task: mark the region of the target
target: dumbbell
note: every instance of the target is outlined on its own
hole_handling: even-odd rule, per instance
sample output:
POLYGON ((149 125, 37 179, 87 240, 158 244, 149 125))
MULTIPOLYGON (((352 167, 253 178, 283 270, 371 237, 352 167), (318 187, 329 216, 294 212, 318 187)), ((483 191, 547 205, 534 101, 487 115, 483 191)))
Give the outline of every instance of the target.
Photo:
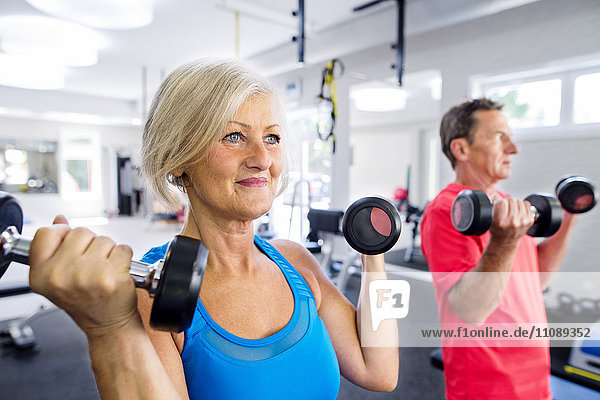
MULTIPOLYGON (((481 235, 489 230, 492 222, 493 214, 493 205, 490 199, 484 191, 463 190, 459 193, 452 206, 451 215, 451 219, 454 226, 458 231, 465 235, 481 235)), ((562 222, 562 208, 559 202, 555 197, 545 194, 532 194, 524 199, 531 203, 531 209, 534 214, 535 222, 527 232, 528 235, 536 237, 547 237, 552 235, 559 229, 562 222)))
MULTIPOLYGON (((195 310, 208 257, 208 250, 201 241, 183 236, 177 235, 171 242, 166 252, 164 259, 151 264, 132 260, 129 272, 135 283, 136 287, 145 289, 154 299, 150 317, 150 324, 154 329, 177 332, 181 332, 190 326, 195 310)), ((29 252, 32 239, 21 236, 23 221, 22 209, 14 197, 8 193, 0 192, 0 279, 12 261, 29 265, 29 252)))
POLYGON ((584 213, 591 210, 596 204, 598 196, 594 185, 586 178, 575 175, 567 175, 560 180, 556 186, 555 190, 556 196, 564 209, 571 213, 584 213))
POLYGON ((399 238, 401 231, 402 224, 397 209, 392 203, 385 199, 380 197, 365 197, 354 202, 345 212, 342 222, 342 229, 345 239, 351 247, 360 253, 369 255, 380 254, 385 252, 392 248, 399 238))
MULTIPOLYGON (((571 213, 584 213, 594 208, 598 197, 595 187, 587 178, 576 175, 567 175, 558 182, 555 189, 556 198, 545 194, 535 194, 526 198, 532 205, 536 221, 527 233, 531 236, 544 237, 550 236, 558 230, 562 222, 562 216, 561 207, 571 213)), ((487 231, 491 225, 493 208, 487 195, 483 192, 465 190, 459 194, 452 207, 452 222, 456 229, 466 235, 480 235, 487 231)))

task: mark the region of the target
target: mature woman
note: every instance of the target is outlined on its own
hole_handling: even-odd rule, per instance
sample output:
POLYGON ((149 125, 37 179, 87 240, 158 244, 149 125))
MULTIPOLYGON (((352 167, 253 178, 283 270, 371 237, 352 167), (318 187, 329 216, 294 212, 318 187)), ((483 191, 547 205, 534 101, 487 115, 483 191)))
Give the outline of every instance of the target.
MULTIPOLYGON (((179 334, 155 331, 147 326, 152 301, 145 292, 136 294, 128 272, 131 250, 88 231, 58 225, 38 231, 32 245, 31 287, 65 308, 88 336, 92 364, 101 396, 108 398, 177 398, 272 399, 281 398, 334 399, 338 394, 340 372, 349 380, 370 390, 390 391, 397 385, 398 363, 395 322, 384 321, 376 333, 361 327, 361 319, 370 316, 368 298, 362 289, 358 312, 328 279, 310 253, 300 245, 286 240, 265 241, 255 236, 252 222, 270 210, 274 198, 285 186, 286 158, 284 154, 286 135, 282 109, 270 84, 238 62, 227 60, 205 60, 184 65, 172 73, 161 86, 153 102, 144 131, 142 156, 144 172, 158 198, 167 204, 174 205, 168 181, 186 193, 189 200, 189 213, 181 234, 202 240, 210 252, 194 320, 189 329, 179 334), (386 343, 388 347, 361 346, 361 342, 386 343)), ((362 256, 364 272, 385 274, 383 256, 362 256)), ((151 249, 142 259, 150 263, 164 256, 166 245, 151 249)))

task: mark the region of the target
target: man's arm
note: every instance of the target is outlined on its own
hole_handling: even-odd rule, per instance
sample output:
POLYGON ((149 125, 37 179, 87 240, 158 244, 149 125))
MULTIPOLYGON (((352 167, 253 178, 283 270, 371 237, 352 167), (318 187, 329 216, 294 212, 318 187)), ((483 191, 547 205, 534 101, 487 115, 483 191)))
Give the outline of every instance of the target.
POLYGON ((565 211, 562 224, 559 230, 552 236, 538 244, 538 256, 541 275, 541 285, 543 290, 547 288, 549 282, 554 274, 560 267, 566 254, 570 237, 573 229, 577 220, 577 215, 569 213, 565 211))
POLYGON ((498 200, 494 204, 492 225, 490 229, 490 240, 478 264, 472 269, 464 274, 460 280, 449 290, 448 297, 450 304, 462 321, 475 325, 482 324, 498 306, 506 288, 517 248, 522 237, 533 223, 533 214, 529 208, 529 203, 511 198, 498 200))

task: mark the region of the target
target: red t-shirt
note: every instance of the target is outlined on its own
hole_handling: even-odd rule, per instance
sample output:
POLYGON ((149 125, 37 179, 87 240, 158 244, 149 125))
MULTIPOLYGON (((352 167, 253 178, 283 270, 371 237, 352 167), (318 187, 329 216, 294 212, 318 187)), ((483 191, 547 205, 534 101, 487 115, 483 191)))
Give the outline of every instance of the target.
MULTIPOLYGON (((523 346, 524 341, 519 342, 518 347, 509 347, 505 344, 493 346, 490 341, 483 341, 476 338, 468 338, 461 343, 451 339, 443 339, 443 357, 447 399, 511 399, 544 400, 551 399, 549 388, 550 362, 548 342, 531 347, 523 346)), ((460 191, 469 188, 452 182, 427 205, 421 223, 421 235, 422 249, 432 274, 442 328, 455 327, 459 324, 469 326, 461 321, 449 302, 447 293, 463 275, 478 264, 490 237, 489 231, 480 236, 464 236, 453 227, 451 220, 451 206, 460 191)), ((515 255, 509 280, 499 305, 482 326, 472 328, 481 328, 506 324, 510 326, 531 323, 547 324, 545 309, 542 296, 536 243, 532 237, 525 235, 522 239, 515 255)), ((507 197, 504 193, 498 192, 500 196, 507 197)))

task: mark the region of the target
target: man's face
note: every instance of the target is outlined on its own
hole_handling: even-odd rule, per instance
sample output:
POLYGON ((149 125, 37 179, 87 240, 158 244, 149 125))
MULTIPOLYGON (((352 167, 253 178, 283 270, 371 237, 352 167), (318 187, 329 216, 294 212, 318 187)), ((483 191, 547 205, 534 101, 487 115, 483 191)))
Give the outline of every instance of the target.
POLYGON ((511 137, 511 132, 506 119, 500 110, 480 110, 475 113, 476 122, 473 143, 469 145, 469 157, 468 162, 474 171, 483 180, 490 184, 494 184, 501 180, 509 177, 510 173, 512 156, 518 153, 518 149, 511 137))

